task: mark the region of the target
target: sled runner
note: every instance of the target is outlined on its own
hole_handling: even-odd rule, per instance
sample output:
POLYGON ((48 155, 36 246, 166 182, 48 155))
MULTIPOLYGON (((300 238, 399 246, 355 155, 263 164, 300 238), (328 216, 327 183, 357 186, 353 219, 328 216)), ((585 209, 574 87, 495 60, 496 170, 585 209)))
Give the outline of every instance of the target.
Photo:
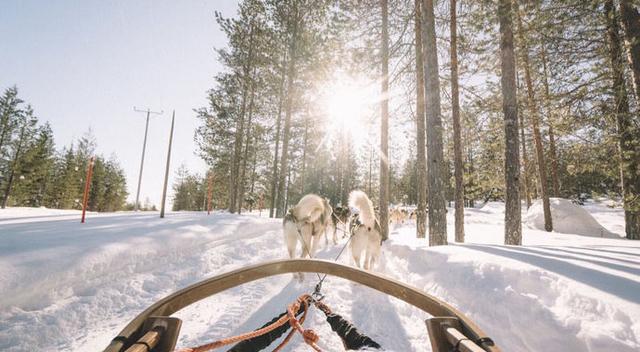
MULTIPOLYGON (((251 266, 226 273, 197 283, 172 294, 152 305, 132 320, 110 343, 104 352, 141 352, 145 351, 158 352, 174 351, 182 321, 170 315, 196 302, 230 288, 263 278, 281 274, 301 272, 322 273, 346 279, 358 283, 399 299, 424 311, 433 316, 426 323, 433 351, 442 352, 456 351, 469 352, 501 352, 489 337, 473 322, 452 306, 430 295, 395 280, 370 272, 328 261, 304 259, 280 260, 251 266)), ((380 347, 375 341, 359 332, 344 319, 330 310, 323 302, 318 287, 313 295, 304 295, 287 307, 287 311, 255 331, 235 337, 221 340, 184 351, 206 351, 205 347, 225 342, 216 347, 238 343, 229 351, 256 351, 266 347, 285 333, 289 327, 293 327, 286 340, 296 331, 302 334, 305 342, 318 352, 316 343, 319 337, 310 330, 305 330, 302 326, 306 312, 312 305, 324 312, 332 329, 342 338, 345 348, 354 348, 365 347, 369 350, 380 347)))

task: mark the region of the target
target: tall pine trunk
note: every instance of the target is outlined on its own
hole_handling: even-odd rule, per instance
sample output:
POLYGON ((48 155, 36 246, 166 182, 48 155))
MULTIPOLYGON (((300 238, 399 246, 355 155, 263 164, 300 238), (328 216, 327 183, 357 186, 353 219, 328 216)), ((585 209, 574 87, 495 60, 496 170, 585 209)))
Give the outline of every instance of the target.
MULTIPOLYGON (((530 178, 528 174, 529 167, 527 148, 525 133, 525 125, 524 117, 522 113, 522 109, 518 109, 518 114, 520 134, 520 138, 522 161, 521 176, 520 174, 521 182, 521 192, 525 195, 525 199, 527 210, 531 207, 532 200, 530 194, 531 187, 530 184, 530 178)), ((516 81, 517 89, 516 97, 519 107, 521 103, 520 99, 522 87, 519 74, 516 68, 516 81)), ((516 67, 517 69, 517 61, 516 63, 516 67)))
POLYGON ((305 117, 304 131, 303 140, 303 153, 302 160, 301 181, 301 192, 304 196, 305 192, 306 172, 307 157, 308 139, 309 120, 308 121, 308 115, 306 119, 305 117))
POLYGON ((257 140, 256 141, 253 145, 253 153, 252 168, 250 184, 250 192, 253 196, 255 189, 255 185, 256 179, 257 173, 256 175, 257 164, 258 144, 259 144, 257 140))
POLYGON ((520 124, 520 134, 521 144, 523 163, 523 169, 521 173, 521 177, 523 180, 522 184, 523 192, 525 195, 526 201, 526 205, 527 209, 530 208, 532 202, 530 194, 530 179, 528 176, 528 164, 529 166, 526 144, 525 132, 524 127, 525 127, 524 118, 523 114, 519 110, 518 112, 520 124))
POLYGON ((288 196, 287 177, 290 172, 289 167, 289 141, 290 137, 291 121, 293 110, 294 83, 296 72, 297 55, 296 57, 297 48, 299 17, 297 2, 294 2, 294 16, 288 55, 289 59, 287 73, 287 84, 285 104, 285 118, 283 132, 283 138, 279 180, 278 184, 276 217, 283 217, 285 212, 288 196), (285 195, 285 188, 287 192, 285 195))
POLYGON ((536 160, 538 171, 539 186, 543 205, 544 221, 545 230, 549 232, 553 230, 548 188, 546 166, 544 151, 540 129, 539 113, 531 75, 531 69, 529 59, 529 49, 524 30, 519 10, 517 6, 518 2, 515 1, 515 15, 518 27, 518 35, 520 40, 522 63, 525 75, 525 82, 527 89, 528 104, 530 113, 530 120, 534 137, 534 141, 536 153, 536 160))
POLYGON ((519 185, 520 171, 518 137, 518 109, 516 91, 516 83, 515 60, 513 40, 511 0, 499 0, 498 11, 500 34, 501 66, 501 85, 503 100, 503 109, 505 124, 505 175, 506 191, 505 214, 505 245, 522 245, 521 212, 519 185))
POLYGON ((388 210, 389 198, 389 174, 388 151, 388 131, 389 109, 389 45, 388 22, 388 0, 381 0, 382 23, 381 54, 382 58, 381 77, 381 133, 380 156, 380 179, 379 202, 381 234, 383 238, 388 238, 388 218, 389 214, 388 210))
POLYGON ((450 0, 450 28, 451 46, 450 50, 451 62, 451 91, 454 151, 455 198, 455 242, 464 242, 464 191, 462 150, 459 99, 458 74, 457 41, 457 0, 450 0))
POLYGON ((558 174, 558 165, 554 129, 554 116, 551 107, 552 103, 548 80, 548 66, 545 45, 542 45, 541 55, 543 67, 543 83, 545 95, 545 101, 546 119, 548 128, 549 140, 549 153, 551 168, 551 174, 553 191, 552 194, 555 197, 559 197, 560 192, 560 188, 558 174))
POLYGON ((278 158, 281 128, 282 112, 284 97, 285 82, 286 66, 287 68, 286 52, 283 60, 281 72, 279 94, 277 119, 276 123, 274 157, 272 167, 272 179, 270 199, 270 204, 269 217, 273 218, 275 214, 276 204, 278 185, 278 158))
POLYGON ((440 95, 440 88, 434 14, 433 0, 423 0, 422 16, 423 48, 425 55, 425 95, 427 127, 426 133, 427 145, 428 201, 429 242, 430 246, 447 245, 445 188, 444 173, 443 146, 443 132, 441 116, 440 95))
POLYGON ((253 85, 251 76, 253 61, 253 27, 251 27, 249 35, 249 46, 247 60, 243 68, 244 73, 242 101, 240 115, 236 123, 236 127, 234 145, 234 151, 232 161, 232 167, 229 182, 229 212, 234 214, 237 210, 238 198, 238 190, 239 186, 238 182, 240 170, 240 161, 244 136, 244 131, 245 117, 247 105, 247 100, 250 88, 253 85))
POLYGON ((256 83, 255 82, 255 68, 252 77, 252 81, 250 95, 250 99, 247 125, 245 129, 247 130, 246 137, 244 153, 242 160, 241 173, 239 180, 237 202, 236 208, 239 215, 242 211, 242 206, 244 202, 245 189, 246 185, 246 173, 248 158, 249 149, 251 145, 252 131, 252 126, 254 110, 255 90, 256 83))
POLYGON ((425 127, 424 84, 424 68, 422 44, 421 5, 421 0, 415 0, 415 40, 416 62, 416 115, 417 135, 416 139, 417 145, 417 160, 416 164, 417 170, 417 189, 416 234, 418 238, 426 238, 426 199, 427 195, 426 190, 426 162, 425 127))
POLYGON ((628 239, 640 239, 640 177, 638 176, 640 159, 640 153, 637 146, 639 137, 634 133, 633 118, 630 112, 624 74, 624 61, 622 53, 622 47, 618 17, 613 4, 613 0, 606 0, 604 6, 607 23, 607 39, 612 71, 612 78, 615 106, 616 125, 618 136, 618 145, 620 154, 623 196, 624 200, 626 235, 628 239))
POLYGON ((630 0, 620 0, 620 16, 624 31, 629 63, 631 68, 633 79, 633 84, 637 100, 640 101, 640 14, 637 9, 630 0))

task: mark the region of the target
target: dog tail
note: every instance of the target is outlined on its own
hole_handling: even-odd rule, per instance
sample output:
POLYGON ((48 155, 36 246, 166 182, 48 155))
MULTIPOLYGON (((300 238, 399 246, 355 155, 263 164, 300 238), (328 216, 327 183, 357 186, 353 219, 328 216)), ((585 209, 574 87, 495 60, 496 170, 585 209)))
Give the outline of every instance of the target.
POLYGON ((303 221, 314 222, 318 220, 324 213, 325 209, 323 199, 315 194, 309 194, 304 196, 292 210, 297 220, 303 221))
POLYGON ((375 225, 376 220, 375 215, 374 208, 372 203, 368 196, 363 191, 355 190, 350 193, 349 198, 349 206, 358 209, 359 213, 359 219, 365 226, 373 228, 375 225))

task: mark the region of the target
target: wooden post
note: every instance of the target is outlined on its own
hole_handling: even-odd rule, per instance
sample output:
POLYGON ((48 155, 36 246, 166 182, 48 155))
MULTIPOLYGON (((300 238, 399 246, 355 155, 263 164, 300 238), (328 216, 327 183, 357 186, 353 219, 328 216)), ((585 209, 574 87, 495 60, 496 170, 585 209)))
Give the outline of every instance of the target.
POLYGON ((261 213, 263 208, 265 204, 264 204, 265 202, 264 197, 264 193, 261 193, 260 195, 258 207, 259 207, 259 215, 261 218, 261 213))
POLYGON ((207 204, 207 215, 209 215, 211 210, 211 203, 213 187, 213 176, 212 171, 209 175, 208 185, 207 204))
POLYGON ((94 157, 91 157, 87 170, 87 172, 83 197, 83 203, 82 214, 81 223, 85 223, 85 217, 87 204, 88 202, 89 192, 92 175, 93 168, 94 164, 94 157))
POLYGON ((163 190, 161 204, 160 218, 164 218, 165 210, 165 205, 167 188, 169 171, 170 167, 170 161, 172 144, 172 140, 174 128, 175 111, 174 109, 172 116, 169 143, 167 157, 165 174, 163 190))

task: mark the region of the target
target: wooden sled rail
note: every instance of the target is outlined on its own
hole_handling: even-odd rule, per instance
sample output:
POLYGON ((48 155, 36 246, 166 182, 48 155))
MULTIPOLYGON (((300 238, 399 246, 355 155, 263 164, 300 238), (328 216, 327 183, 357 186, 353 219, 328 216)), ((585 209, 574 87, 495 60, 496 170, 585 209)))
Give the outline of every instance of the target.
POLYGON ((185 307, 230 288, 260 279, 281 274, 300 272, 311 273, 323 273, 358 283, 397 298, 435 317, 427 320, 427 324, 432 346, 434 351, 451 351, 455 346, 460 351, 473 351, 500 352, 500 350, 475 323, 447 303, 399 281, 371 272, 329 261, 305 259, 294 259, 273 261, 242 268, 207 279, 180 290, 158 301, 134 318, 111 342, 104 352, 122 352, 136 345, 146 345, 144 350, 158 352, 170 352, 174 348, 180 329, 180 320, 169 316, 185 307), (154 347, 144 342, 140 342, 141 337, 147 339, 153 335, 154 347), (158 333, 148 334, 151 330, 158 333))

